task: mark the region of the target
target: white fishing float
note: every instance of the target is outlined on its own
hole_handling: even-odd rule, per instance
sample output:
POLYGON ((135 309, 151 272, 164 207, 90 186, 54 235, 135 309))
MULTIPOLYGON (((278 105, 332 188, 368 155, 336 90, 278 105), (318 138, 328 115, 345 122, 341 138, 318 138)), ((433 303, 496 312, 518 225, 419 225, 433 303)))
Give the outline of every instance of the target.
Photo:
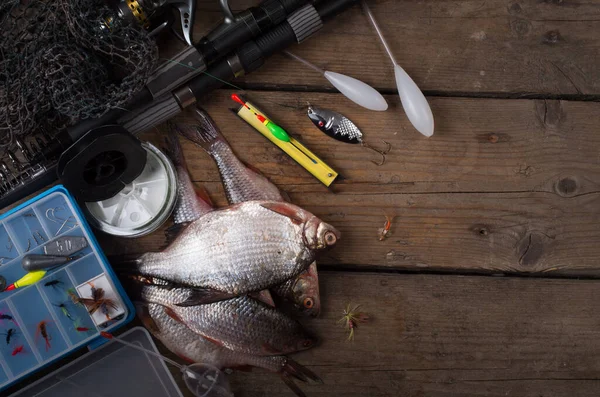
POLYGON ((434 131, 434 118, 430 107, 425 97, 422 92, 413 80, 397 62, 388 44, 383 35, 379 26, 365 0, 362 0, 362 6, 370 21, 373 26, 394 66, 396 83, 402 105, 409 120, 418 131, 425 136, 429 137, 433 135, 434 131))
POLYGON ((338 73, 324 70, 304 59, 288 51, 284 51, 287 55, 322 74, 328 81, 346 97, 357 104, 367 109, 377 111, 387 111, 388 105, 385 99, 377 90, 365 83, 352 77, 338 73))

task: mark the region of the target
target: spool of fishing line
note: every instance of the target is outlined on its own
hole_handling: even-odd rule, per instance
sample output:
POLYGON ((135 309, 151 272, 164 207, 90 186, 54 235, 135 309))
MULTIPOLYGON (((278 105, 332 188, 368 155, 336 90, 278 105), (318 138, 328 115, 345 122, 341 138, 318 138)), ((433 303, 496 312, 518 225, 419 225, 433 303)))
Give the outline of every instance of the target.
POLYGON ((84 203, 88 219, 93 226, 109 234, 126 237, 137 237, 149 234, 161 226, 169 217, 176 202, 177 180, 173 164, 160 150, 148 142, 141 144, 147 153, 147 162, 142 172, 134 181, 127 185, 113 197, 102 201, 84 203))

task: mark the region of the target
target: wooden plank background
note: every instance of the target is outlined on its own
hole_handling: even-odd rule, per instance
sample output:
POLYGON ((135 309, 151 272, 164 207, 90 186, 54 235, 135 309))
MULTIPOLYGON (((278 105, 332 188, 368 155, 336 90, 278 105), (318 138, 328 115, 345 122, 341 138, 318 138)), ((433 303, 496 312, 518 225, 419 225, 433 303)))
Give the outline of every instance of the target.
MULTIPOLYGON (((322 376, 325 385, 302 387, 309 396, 597 396, 600 383, 596 281, 579 278, 597 278, 600 268, 600 138, 597 132, 600 121, 600 2, 517 0, 422 1, 370 1, 400 62, 428 96, 436 121, 435 135, 427 140, 413 129, 400 108, 391 67, 363 13, 357 6, 327 25, 320 34, 292 50, 323 68, 357 77, 385 92, 391 109, 382 113, 365 111, 335 92, 321 76, 284 56, 275 56, 258 71, 234 83, 254 102, 344 176, 328 190, 290 159, 231 113, 230 89, 219 90, 202 101, 240 158, 258 168, 298 204, 339 228, 343 236, 338 246, 320 259, 323 316, 305 324, 323 339, 320 346, 293 357, 322 376), (306 117, 306 102, 344 113, 360 127, 368 144, 382 148, 382 139, 393 145, 384 165, 376 166, 377 155, 362 147, 338 143, 319 132, 306 117), (355 342, 348 343, 338 321, 348 302, 360 304, 374 319, 358 330, 355 342), (396 216, 389 239, 378 241, 378 230, 385 222, 384 214, 396 216)), ((209 156, 189 142, 182 142, 194 182, 205 186, 218 206, 226 203, 218 172, 209 156)), ((293 395, 276 376, 256 370, 251 373, 234 373, 231 385, 238 396, 293 395)), ((162 232, 131 242, 121 239, 105 239, 107 252, 143 252, 164 244, 162 232)), ((219 18, 216 1, 201 1, 195 32, 198 38, 219 18)), ((143 134, 143 138, 160 144, 164 126, 143 134)), ((232 5, 238 10, 252 5, 253 1, 239 0, 232 5)), ((164 56, 176 51, 180 45, 170 45, 164 56)), ((190 112, 177 121, 193 122, 190 112)))
MULTIPOLYGON (((306 322, 322 339, 322 345, 293 357, 321 375, 325 385, 303 387, 309 396, 597 396, 600 389, 598 295, 600 244, 600 54, 600 2, 575 0, 388 0, 370 2, 399 61, 428 96, 436 121, 435 135, 427 140, 410 126, 398 103, 392 69, 359 6, 327 24, 320 34, 292 50, 321 67, 362 79, 385 93, 391 108, 383 113, 365 111, 335 92, 320 75, 283 56, 275 56, 258 71, 235 82, 257 104, 345 177, 327 189, 230 112, 230 88, 213 92, 202 101, 240 158, 251 164, 289 194, 292 200, 343 231, 339 245, 319 260, 323 309, 321 318, 306 322), (384 166, 371 164, 378 156, 363 147, 338 143, 319 132, 306 117, 306 102, 344 113, 361 128, 368 143, 381 148, 383 139, 393 145, 384 166), (373 320, 358 330, 355 342, 348 343, 337 321, 347 303, 361 304, 373 320), (386 214, 396 216, 389 239, 379 242, 377 236, 386 214)), ((226 203, 215 164, 202 150, 187 142, 182 142, 194 182, 204 185, 220 207, 226 203)), ((274 375, 257 371, 232 375, 232 389, 240 396, 292 396, 283 383, 274 375)), ((135 240, 99 236, 106 253, 145 252, 164 244, 163 231, 135 240)), ((216 0, 199 1, 195 34, 197 39, 221 19, 216 0)), ((162 144, 163 125, 142 135, 142 139, 162 144)), ((179 42, 163 39, 164 59, 183 47, 179 42)), ((256 4, 254 0, 238 0, 231 5, 238 10, 256 4)), ((192 122, 191 113, 184 113, 177 121, 192 122)))

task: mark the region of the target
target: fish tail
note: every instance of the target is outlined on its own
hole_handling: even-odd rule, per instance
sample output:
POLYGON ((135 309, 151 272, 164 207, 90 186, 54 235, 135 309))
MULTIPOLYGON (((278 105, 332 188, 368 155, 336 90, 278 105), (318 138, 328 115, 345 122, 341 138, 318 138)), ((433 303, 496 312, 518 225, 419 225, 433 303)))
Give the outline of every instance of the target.
POLYGON ((109 256, 108 260, 112 267, 119 272, 127 273, 129 271, 133 271, 144 262, 142 260, 142 255, 136 254, 126 254, 124 255, 117 255, 109 256))
POLYGON ((289 358, 286 358, 286 362, 282 369, 282 376, 293 377, 301 381, 316 384, 322 384, 323 382, 316 374, 300 364, 289 358))
POLYGON ((185 125, 177 124, 178 132, 185 137, 201 147, 210 154, 212 145, 218 141, 225 141, 225 138, 221 134, 215 123, 205 110, 197 106, 195 112, 196 125, 185 125))
POLYGON ((185 168, 186 166, 185 160, 183 155, 183 151, 177 135, 180 130, 177 124, 169 120, 167 123, 168 133, 165 139, 166 146, 165 151, 167 155, 172 161, 176 166, 181 166, 185 168))
POLYGON ((290 376, 286 374, 281 374, 281 378, 286 385, 299 397, 307 397, 305 393, 296 385, 290 376))

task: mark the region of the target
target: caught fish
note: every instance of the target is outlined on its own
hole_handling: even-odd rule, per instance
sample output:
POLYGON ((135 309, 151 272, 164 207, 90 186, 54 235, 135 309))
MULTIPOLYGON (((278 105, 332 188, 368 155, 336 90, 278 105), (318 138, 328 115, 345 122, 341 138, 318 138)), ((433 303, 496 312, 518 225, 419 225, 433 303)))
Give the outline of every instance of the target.
POLYGON ((198 304, 212 302, 255 291, 259 291, 284 282, 300 273, 312 263, 319 251, 334 246, 339 238, 339 233, 336 229, 305 210, 288 203, 261 201, 253 201, 210 212, 189 225, 164 251, 147 253, 121 264, 128 264, 122 271, 158 278, 205 291, 203 297, 197 294, 198 301, 189 304, 198 304))
POLYGON ((336 112, 320 108, 310 105, 308 108, 308 116, 315 126, 329 136, 339 141, 354 144, 358 144, 363 142, 363 135, 359 128, 350 120, 346 117, 336 112))
POLYGON ((203 109, 197 108, 194 112, 198 125, 178 125, 178 132, 205 150, 216 162, 225 190, 228 201, 231 204, 254 200, 283 201, 280 190, 263 176, 249 168, 238 159, 212 119, 203 109))
POLYGON ((138 315, 146 327, 158 339, 171 351, 186 361, 210 364, 220 369, 229 368, 237 368, 249 366, 262 368, 280 375, 289 386, 295 391, 298 387, 293 383, 292 378, 305 382, 322 383, 319 377, 309 370, 287 357, 283 356, 258 356, 234 351, 217 345, 190 330, 186 325, 177 321, 168 315, 165 307, 155 304, 141 305, 136 305, 138 315))
POLYGON ((320 303, 319 284, 316 264, 314 261, 309 267, 295 278, 289 280, 282 284, 272 287, 271 291, 275 294, 291 302, 300 313, 315 317, 319 315, 320 311, 320 303))
MULTIPOLYGON (((205 111, 197 107, 195 114, 199 126, 181 126, 180 130, 182 134, 205 149, 214 159, 222 176, 226 195, 231 205, 254 200, 260 200, 287 201, 276 186, 266 178, 245 166, 236 156, 214 122, 205 111)), ((272 287, 272 291, 293 303, 297 309, 306 314, 316 316, 320 310, 320 304, 317 269, 314 261, 308 269, 296 277, 278 286, 272 287)))
POLYGON ((168 123, 169 133, 165 139, 167 144, 167 154, 172 161, 176 168, 177 176, 177 201, 173 213, 173 220, 175 224, 186 224, 196 220, 205 214, 213 210, 213 205, 206 191, 197 191, 192 183, 178 138, 176 132, 177 126, 170 122, 168 123))
POLYGON ((141 301, 162 305, 168 307, 168 314, 178 321, 185 324, 196 333, 203 336, 218 345, 235 351, 249 354, 265 356, 286 354, 307 349, 315 345, 316 339, 309 335, 298 322, 273 308, 246 296, 241 296, 218 302, 194 306, 180 306, 181 303, 193 299, 194 289, 188 288, 173 288, 169 289, 156 286, 140 285, 136 291, 141 301))

